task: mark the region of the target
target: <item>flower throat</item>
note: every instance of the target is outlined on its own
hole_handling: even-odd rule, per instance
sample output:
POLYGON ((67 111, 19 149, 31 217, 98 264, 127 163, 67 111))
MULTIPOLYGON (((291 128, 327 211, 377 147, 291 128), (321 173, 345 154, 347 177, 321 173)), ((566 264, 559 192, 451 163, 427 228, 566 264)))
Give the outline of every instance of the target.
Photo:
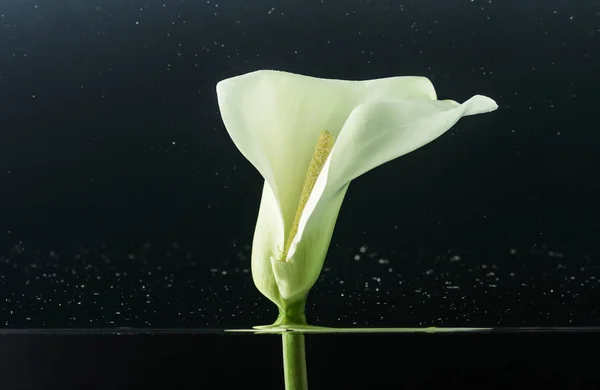
POLYGON ((323 131, 319 136, 315 149, 306 174, 298 206, 296 212, 294 221, 289 233, 284 249, 284 255, 283 260, 286 261, 287 256, 289 249, 298 229, 300 218, 315 184, 320 173, 333 147, 336 138, 328 131, 323 131))

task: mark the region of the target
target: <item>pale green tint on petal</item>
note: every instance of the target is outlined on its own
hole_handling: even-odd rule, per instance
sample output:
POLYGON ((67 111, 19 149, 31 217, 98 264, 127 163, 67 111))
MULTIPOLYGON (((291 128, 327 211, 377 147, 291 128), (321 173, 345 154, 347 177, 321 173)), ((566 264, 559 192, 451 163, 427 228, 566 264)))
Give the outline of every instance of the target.
POLYGON ((309 220, 307 232, 301 245, 299 246, 293 261, 287 262, 280 261, 282 250, 283 230, 280 225, 279 212, 275 197, 269 185, 265 180, 252 249, 252 274, 254 282, 259 291, 275 303, 279 305, 284 304, 289 305, 304 298, 319 276, 328 249, 335 224, 346 191, 347 185, 336 194, 323 201, 323 211, 309 220))
POLYGON ((252 245, 251 266, 252 275, 255 285, 260 292, 276 304, 280 303, 280 295, 271 266, 270 258, 283 250, 284 231, 277 201, 269 183, 265 180, 263 188, 262 196, 252 245))
POLYGON ((297 233, 290 247, 288 258, 293 257, 297 247, 309 225, 312 218, 318 218, 328 206, 328 199, 332 197, 352 180, 370 170, 389 161, 415 150, 439 137, 456 123, 461 117, 493 111, 498 107, 493 100, 484 96, 477 95, 462 104, 450 100, 440 101, 428 99, 404 99, 393 101, 383 101, 368 103, 359 106, 351 113, 338 137, 328 160, 322 170, 304 209, 300 220, 297 233))
POLYGON ((240 151, 261 173, 265 181, 252 250, 252 275, 257 288, 280 308, 281 323, 302 322, 306 296, 320 274, 341 205, 350 181, 377 166, 414 150, 432 141, 450 128, 463 116, 492 111, 497 107, 493 100, 478 95, 461 105, 453 101, 437 101, 433 85, 424 77, 395 77, 375 80, 353 81, 322 79, 275 71, 258 71, 220 81, 217 86, 218 101, 224 123, 233 141, 240 151), (326 129, 337 139, 303 210, 297 232, 285 259, 283 252, 288 233, 292 227, 305 178, 319 135, 326 129))
MULTIPOLYGON (((354 81, 323 79, 276 71, 262 70, 223 80, 217 84, 217 95, 223 121, 233 141, 240 151, 258 170, 270 185, 280 208, 283 228, 286 233, 291 229, 300 197, 305 175, 320 133, 327 130, 337 138, 351 113, 360 105, 382 101, 392 101, 410 98, 432 100, 436 98, 435 90, 428 79, 421 77, 396 77, 363 81, 354 81)), ((280 237, 282 249, 286 238, 283 233, 280 237)))
POLYGON ((417 149, 436 139, 452 127, 463 116, 485 113, 495 110, 497 106, 493 99, 477 95, 460 105, 450 100, 443 101, 420 99, 403 100, 395 102, 379 102, 362 105, 355 110, 348 119, 331 153, 332 157, 327 181, 332 191, 336 191, 350 181, 374 168, 417 149))
MULTIPOLYGON (((296 246, 294 256, 287 262, 281 261, 280 256, 271 258, 272 267, 281 297, 287 304, 301 299, 305 299, 307 294, 319 277, 331 240, 341 206, 348 187, 347 183, 343 188, 322 201, 323 206, 319 213, 315 213, 306 226, 302 242, 296 246)), ((253 259, 253 261, 261 261, 258 259, 253 259)))

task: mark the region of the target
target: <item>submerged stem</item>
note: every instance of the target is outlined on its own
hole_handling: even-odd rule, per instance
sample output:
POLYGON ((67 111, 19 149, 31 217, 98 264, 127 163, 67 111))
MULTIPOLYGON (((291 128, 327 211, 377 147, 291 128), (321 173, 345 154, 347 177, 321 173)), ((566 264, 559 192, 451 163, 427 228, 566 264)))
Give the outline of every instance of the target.
POLYGON ((306 362, 304 333, 296 332, 284 332, 282 336, 283 355, 285 390, 308 390, 306 362))

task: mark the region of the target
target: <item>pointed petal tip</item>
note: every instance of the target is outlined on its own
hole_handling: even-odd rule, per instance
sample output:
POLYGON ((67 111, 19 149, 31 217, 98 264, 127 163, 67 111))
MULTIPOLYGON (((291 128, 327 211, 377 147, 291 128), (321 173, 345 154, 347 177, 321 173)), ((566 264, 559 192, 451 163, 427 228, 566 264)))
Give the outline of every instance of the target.
POLYGON ((464 116, 466 116, 487 113, 494 111, 499 108, 498 107, 497 103, 492 99, 486 96, 480 95, 475 95, 462 104, 466 107, 464 116))

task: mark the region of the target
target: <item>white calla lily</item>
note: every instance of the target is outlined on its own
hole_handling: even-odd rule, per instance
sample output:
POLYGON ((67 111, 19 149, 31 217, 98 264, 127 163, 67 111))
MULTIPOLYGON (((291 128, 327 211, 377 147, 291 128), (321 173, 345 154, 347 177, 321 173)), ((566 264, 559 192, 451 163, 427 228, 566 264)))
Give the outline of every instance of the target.
POLYGON ((226 79, 217 84, 218 102, 225 127, 237 148, 257 169, 265 180, 252 249, 252 274, 256 287, 279 307, 280 313, 276 326, 305 324, 304 307, 308 293, 320 274, 343 199, 350 182, 367 171, 412 151, 434 140, 453 126, 461 117, 494 111, 498 106, 492 99, 477 94, 462 104, 449 100, 437 100, 433 84, 425 77, 394 77, 362 81, 333 80, 304 76, 285 72, 262 70, 226 79))

